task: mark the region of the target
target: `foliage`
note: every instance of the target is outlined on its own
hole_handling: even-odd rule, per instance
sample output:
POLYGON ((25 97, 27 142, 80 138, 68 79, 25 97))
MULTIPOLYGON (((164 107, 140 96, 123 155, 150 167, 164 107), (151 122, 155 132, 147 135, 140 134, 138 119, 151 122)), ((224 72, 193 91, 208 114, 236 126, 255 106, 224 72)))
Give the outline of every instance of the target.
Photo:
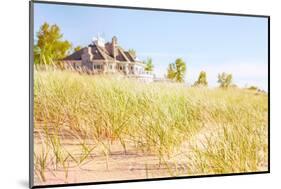
POLYGON ((227 88, 231 86, 232 82, 232 74, 228 74, 224 72, 220 74, 218 74, 218 83, 219 83, 221 88, 227 88))
POLYGON ((259 91, 257 90, 261 91, 257 86, 251 86, 246 89, 257 91, 259 91))
POLYGON ((40 28, 39 32, 37 34, 37 39, 38 37, 37 43, 34 47, 34 63, 37 64, 45 64, 45 65, 54 63, 54 60, 56 60, 64 58, 67 54, 71 47, 71 43, 67 40, 63 41, 62 39, 63 35, 61 33, 60 28, 56 25, 49 25, 49 24, 45 22, 40 28))
POLYGON ((176 59, 175 63, 172 63, 168 65, 167 74, 167 78, 173 80, 177 81, 178 82, 182 82, 184 81, 184 77, 186 72, 186 64, 181 58, 177 58, 179 59, 176 59))
POLYGON ((171 80, 175 78, 175 65, 171 63, 171 64, 168 65, 167 73, 166 77, 169 79, 171 79, 171 80))
POLYGON ((148 58, 146 62, 145 60, 146 67, 145 65, 145 71, 153 71, 154 66, 152 62, 152 59, 150 58, 148 58))
POLYGON ((207 79, 207 75, 205 71, 201 71, 199 75, 198 79, 194 84, 194 86, 207 86, 208 84, 207 79))
POLYGON ((74 48, 75 53, 76 52, 82 49, 82 47, 80 46, 78 46, 74 48))

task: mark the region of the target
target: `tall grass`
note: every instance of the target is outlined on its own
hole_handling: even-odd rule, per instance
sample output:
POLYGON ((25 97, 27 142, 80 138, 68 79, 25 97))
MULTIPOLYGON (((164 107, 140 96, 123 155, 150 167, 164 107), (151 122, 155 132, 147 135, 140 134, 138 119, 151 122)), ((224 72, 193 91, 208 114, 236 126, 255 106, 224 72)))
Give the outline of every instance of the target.
MULTIPOLYGON (((181 152, 183 143, 190 142, 190 148, 192 152, 185 154, 185 159, 180 160, 188 162, 189 174, 201 173, 205 174, 214 173, 224 173, 248 171, 256 171, 266 166, 267 158, 267 115, 268 107, 266 94, 239 89, 227 89, 189 88, 181 84, 171 83, 144 83, 119 76, 101 76, 85 75, 67 71, 51 70, 53 71, 35 71, 34 99, 35 119, 35 128, 40 128, 42 124, 46 126, 45 132, 48 136, 49 130, 60 131, 55 138, 50 138, 50 146, 54 151, 60 164, 74 158, 78 165, 88 158, 96 146, 101 146, 107 159, 111 152, 111 143, 118 141, 122 146, 126 155, 128 145, 134 145, 139 152, 156 155, 159 159, 159 164, 167 165, 170 171, 169 160, 176 154, 181 152), (62 153, 62 146, 59 141, 63 129, 81 139, 81 151, 84 155, 78 161, 70 152, 62 153), (94 146, 87 145, 86 141, 93 141, 94 146)), ((180 174, 176 166, 174 175, 180 174)))

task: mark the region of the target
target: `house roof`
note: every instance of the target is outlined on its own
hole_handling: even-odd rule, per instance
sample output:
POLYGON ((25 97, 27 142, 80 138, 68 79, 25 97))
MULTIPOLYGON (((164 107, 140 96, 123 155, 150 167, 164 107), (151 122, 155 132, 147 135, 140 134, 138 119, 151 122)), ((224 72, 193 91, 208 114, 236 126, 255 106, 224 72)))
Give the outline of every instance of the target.
POLYGON ((87 47, 85 47, 80 50, 75 52, 63 59, 64 60, 81 60, 82 58, 82 54, 88 49, 86 48, 91 48, 91 52, 93 56, 92 60, 114 60, 114 58, 113 54, 114 50, 113 48, 115 48, 116 58, 117 61, 126 62, 138 62, 130 53, 130 52, 124 50, 118 45, 117 44, 113 45, 113 42, 108 42, 103 46, 99 45, 96 43, 94 43, 90 45, 87 47))
POLYGON ((81 49, 80 50, 75 52, 68 56, 63 59, 64 60, 81 60, 82 52, 83 54, 84 49, 88 48, 86 47, 85 47, 81 49))

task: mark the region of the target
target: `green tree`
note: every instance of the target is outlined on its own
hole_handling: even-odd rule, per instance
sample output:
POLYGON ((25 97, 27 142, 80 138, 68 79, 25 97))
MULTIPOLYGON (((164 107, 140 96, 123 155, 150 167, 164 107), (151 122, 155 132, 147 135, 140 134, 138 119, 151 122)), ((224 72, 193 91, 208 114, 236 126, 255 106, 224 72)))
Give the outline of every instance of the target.
POLYGON ((78 46, 74 48, 75 53, 76 52, 82 49, 82 47, 80 46, 78 46))
POLYGON ((218 83, 219 83, 221 88, 227 88, 231 86, 232 82, 232 74, 228 74, 224 72, 220 74, 218 74, 218 83))
POLYGON ((64 42, 62 39, 63 35, 61 33, 60 28, 56 25, 51 25, 51 27, 48 23, 44 23, 40 28, 39 32, 37 34, 37 44, 35 44, 34 49, 34 60, 35 64, 46 64, 44 65, 50 64, 54 64, 54 60, 58 60, 64 58, 68 53, 71 47, 72 46, 70 42, 66 40, 64 42))
POLYGON ((181 58, 177 58, 179 59, 176 59, 175 63, 173 63, 169 64, 167 71, 167 78, 173 80, 177 81, 178 82, 182 82, 184 81, 184 77, 186 72, 186 64, 181 58))
POLYGON ((198 79, 194 84, 194 86, 207 86, 208 84, 207 79, 207 75, 205 71, 201 71, 199 75, 198 79))
POLYGON ((145 66, 145 71, 153 71, 154 66, 152 62, 152 59, 150 58, 148 58, 146 62, 145 60, 146 68, 145 66))
POLYGON ((254 91, 263 91, 261 89, 256 86, 249 86, 251 87, 247 87, 246 89, 254 91))
POLYGON ((128 51, 133 58, 136 58, 136 51, 133 49, 128 49, 128 51))
POLYGON ((175 77, 175 73, 176 67, 175 69, 175 64, 172 63, 168 65, 167 74, 167 78, 173 80, 175 77))

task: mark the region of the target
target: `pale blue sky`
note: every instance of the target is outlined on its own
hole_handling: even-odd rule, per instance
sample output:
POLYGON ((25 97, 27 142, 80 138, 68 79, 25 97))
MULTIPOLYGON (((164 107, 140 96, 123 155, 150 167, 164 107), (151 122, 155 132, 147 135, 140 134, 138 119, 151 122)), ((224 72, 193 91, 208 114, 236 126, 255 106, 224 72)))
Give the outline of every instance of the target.
POLYGON ((34 12, 34 31, 37 32, 42 24, 46 22, 59 25, 63 34, 64 39, 71 41, 74 46, 80 45, 85 46, 91 43, 91 39, 99 34, 107 41, 111 40, 112 36, 117 36, 119 44, 125 49, 132 48, 136 50, 139 59, 144 60, 148 57, 151 57, 155 66, 155 73, 158 77, 162 77, 166 72, 167 66, 177 58, 183 58, 187 65, 186 82, 192 84, 197 78, 200 71, 203 70, 207 72, 208 80, 210 86, 217 86, 217 74, 224 71, 233 74, 234 82, 242 87, 246 85, 255 85, 267 91, 268 76, 267 53, 267 18, 255 17, 228 16, 218 15, 186 13, 138 10, 75 6, 44 4, 35 3, 34 12))

